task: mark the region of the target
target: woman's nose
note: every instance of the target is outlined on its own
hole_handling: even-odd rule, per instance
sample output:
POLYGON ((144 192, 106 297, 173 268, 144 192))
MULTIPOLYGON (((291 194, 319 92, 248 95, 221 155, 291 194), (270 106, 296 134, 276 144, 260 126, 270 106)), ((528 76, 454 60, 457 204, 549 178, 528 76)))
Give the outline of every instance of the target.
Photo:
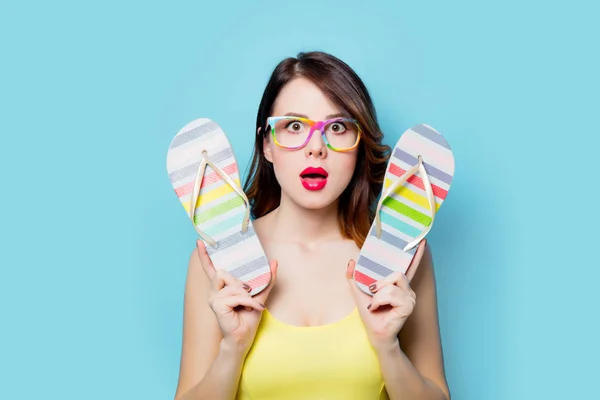
POLYGON ((320 158, 326 155, 326 147, 320 130, 316 129, 313 134, 310 140, 305 149, 306 149, 307 156, 315 156, 320 158))

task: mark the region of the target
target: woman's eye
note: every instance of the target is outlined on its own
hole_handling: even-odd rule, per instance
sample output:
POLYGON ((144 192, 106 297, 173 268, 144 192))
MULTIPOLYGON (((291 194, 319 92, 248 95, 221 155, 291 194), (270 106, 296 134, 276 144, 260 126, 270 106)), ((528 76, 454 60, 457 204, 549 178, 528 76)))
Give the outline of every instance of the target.
POLYGON ((302 130, 303 129, 303 125, 299 122, 291 122, 288 126, 288 130, 292 131, 293 132, 298 132, 302 130))
POLYGON ((334 133, 343 133, 346 129, 344 125, 340 123, 335 123, 331 125, 330 130, 334 133))

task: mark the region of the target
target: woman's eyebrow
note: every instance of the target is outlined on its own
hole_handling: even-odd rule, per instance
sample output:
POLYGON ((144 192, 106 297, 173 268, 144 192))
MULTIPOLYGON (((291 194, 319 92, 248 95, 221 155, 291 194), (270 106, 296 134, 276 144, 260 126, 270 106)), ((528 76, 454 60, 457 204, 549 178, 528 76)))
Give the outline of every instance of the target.
MULTIPOLYGON (((325 119, 330 119, 342 117, 347 117, 349 116, 345 113, 334 113, 336 114, 331 114, 326 116, 325 119)), ((285 116, 294 116, 309 119, 309 117, 307 115, 299 113, 293 112, 289 112, 284 115, 285 116)))
POLYGON ((300 113, 293 112, 289 112, 283 115, 286 116, 293 116, 303 118, 309 119, 308 116, 300 113))

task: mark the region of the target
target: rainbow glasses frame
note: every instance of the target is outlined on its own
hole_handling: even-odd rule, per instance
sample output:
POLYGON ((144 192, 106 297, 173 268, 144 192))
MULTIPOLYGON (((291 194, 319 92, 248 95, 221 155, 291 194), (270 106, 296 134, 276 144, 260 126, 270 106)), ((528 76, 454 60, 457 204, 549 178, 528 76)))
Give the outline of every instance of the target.
POLYGON ((362 132, 362 128, 358 121, 354 119, 341 117, 320 121, 315 121, 307 118, 291 116, 273 116, 267 118, 267 124, 263 131, 266 131, 271 126, 271 135, 275 144, 281 148, 289 150, 296 150, 305 147, 312 137, 315 130, 320 130, 322 138, 327 147, 336 152, 345 152, 350 151, 356 148, 361 140, 362 132), (275 126, 277 122, 286 119, 295 120, 308 123, 310 130, 307 138, 304 143, 298 146, 291 147, 282 145, 277 141, 275 131, 275 126), (352 147, 346 148, 337 148, 332 146, 327 139, 323 128, 327 125, 335 122, 351 122, 355 124, 358 129, 356 142, 352 147))

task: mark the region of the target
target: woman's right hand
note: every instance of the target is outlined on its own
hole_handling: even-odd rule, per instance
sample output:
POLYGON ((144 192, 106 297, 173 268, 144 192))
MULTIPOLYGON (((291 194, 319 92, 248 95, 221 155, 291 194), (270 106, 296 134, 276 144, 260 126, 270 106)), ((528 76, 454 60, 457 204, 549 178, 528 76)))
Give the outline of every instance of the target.
POLYGON ((277 267, 277 261, 270 261, 271 279, 268 286, 261 292, 253 297, 249 293, 250 287, 226 271, 215 269, 202 241, 198 239, 197 244, 198 252, 202 266, 211 283, 209 298, 209 306, 215 314, 223 336, 223 342, 246 353, 253 342, 266 300, 275 282, 277 267))

